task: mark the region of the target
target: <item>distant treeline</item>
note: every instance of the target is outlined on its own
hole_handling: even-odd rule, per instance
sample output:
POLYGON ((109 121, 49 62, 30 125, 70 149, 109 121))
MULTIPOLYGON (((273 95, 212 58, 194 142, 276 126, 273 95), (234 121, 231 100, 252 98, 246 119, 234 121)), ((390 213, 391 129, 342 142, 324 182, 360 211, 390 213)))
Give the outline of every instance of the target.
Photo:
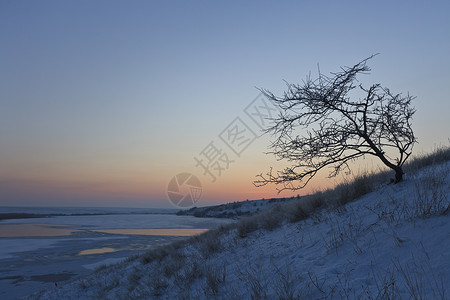
POLYGON ((128 212, 124 213, 118 212, 106 212, 102 213, 58 213, 46 214, 24 213, 0 213, 0 221, 8 219, 14 219, 37 218, 47 218, 61 216, 88 216, 109 215, 113 215, 136 214, 167 214, 167 211, 166 213, 162 212, 128 212))
POLYGON ((39 214, 25 213, 0 213, 0 222, 1 220, 12 219, 33 218, 42 218, 54 216, 52 215, 39 214))
POLYGON ((59 216, 84 216, 103 215, 112 215, 121 214, 119 213, 83 213, 55 214, 43 214, 23 213, 0 213, 0 221, 2 220, 11 219, 15 219, 36 218, 47 218, 59 216))

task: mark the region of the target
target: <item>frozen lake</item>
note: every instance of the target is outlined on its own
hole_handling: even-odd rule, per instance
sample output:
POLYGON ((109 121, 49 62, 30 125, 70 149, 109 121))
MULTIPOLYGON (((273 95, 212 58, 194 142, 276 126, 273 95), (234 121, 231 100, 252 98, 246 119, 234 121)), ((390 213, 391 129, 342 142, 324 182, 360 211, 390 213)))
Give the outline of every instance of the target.
POLYGON ((140 254, 173 241, 186 238, 192 235, 199 234, 207 230, 233 221, 224 219, 202 218, 197 218, 190 216, 179 216, 172 214, 123 214, 60 216, 40 218, 18 219, 9 219, 0 221, 0 299, 13 299, 75 277, 87 274, 100 265, 114 263, 136 254, 140 254))

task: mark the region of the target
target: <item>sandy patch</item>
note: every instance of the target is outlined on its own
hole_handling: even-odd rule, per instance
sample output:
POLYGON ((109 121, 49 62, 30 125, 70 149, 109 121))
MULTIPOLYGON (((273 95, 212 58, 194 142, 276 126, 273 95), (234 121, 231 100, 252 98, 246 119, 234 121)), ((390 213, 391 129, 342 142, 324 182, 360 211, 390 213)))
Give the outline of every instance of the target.
POLYGON ((67 228, 65 225, 45 224, 2 224, 0 227, 0 237, 45 237, 66 236, 71 234, 71 233, 79 231, 79 230, 67 228))

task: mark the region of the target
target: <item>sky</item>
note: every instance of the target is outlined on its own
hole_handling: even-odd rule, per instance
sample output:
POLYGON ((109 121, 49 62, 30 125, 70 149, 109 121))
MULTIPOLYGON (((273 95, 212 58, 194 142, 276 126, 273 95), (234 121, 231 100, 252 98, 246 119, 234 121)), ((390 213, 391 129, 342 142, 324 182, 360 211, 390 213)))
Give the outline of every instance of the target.
MULTIPOLYGON (((341 66, 350 66, 375 53, 380 53, 368 63, 373 71, 362 79, 365 84, 380 83, 397 93, 409 93, 417 97, 413 104, 417 110, 413 120, 413 128, 419 142, 413 152, 417 154, 429 152, 436 147, 449 144, 449 127, 450 97, 447 88, 450 83, 450 5, 448 1, 252 1, 2 1, 0 8, 0 206, 85 206, 174 207, 167 195, 169 181, 177 174, 190 172, 200 180, 202 194, 196 206, 278 196, 274 186, 255 188, 252 183, 256 175, 279 163, 266 153, 271 137, 260 134, 258 124, 247 113, 259 99, 259 88, 265 88, 281 96, 286 82, 299 83, 309 72, 337 72, 341 66), (222 171, 209 174, 196 162, 214 151, 221 160, 222 171), (239 126, 247 128, 250 136, 243 138, 238 150, 227 144, 226 131, 239 126)), ((336 184, 340 178, 327 179, 322 175, 301 191, 282 193, 285 197, 305 194, 336 184)), ((376 162, 362 160, 355 170, 375 168, 376 162)))

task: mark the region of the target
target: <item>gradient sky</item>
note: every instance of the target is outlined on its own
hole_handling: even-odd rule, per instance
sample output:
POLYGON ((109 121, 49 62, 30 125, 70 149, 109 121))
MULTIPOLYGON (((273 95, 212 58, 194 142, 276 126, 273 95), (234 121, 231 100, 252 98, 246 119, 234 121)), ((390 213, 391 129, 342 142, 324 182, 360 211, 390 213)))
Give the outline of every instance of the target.
MULTIPOLYGON (((237 117, 250 124, 243 110, 260 92, 254 87, 264 87, 279 95, 285 87, 283 80, 299 83, 310 71, 316 72, 318 62, 323 73, 338 71, 340 66, 352 65, 375 53, 381 53, 368 63, 372 68, 371 75, 363 78, 366 83, 380 83, 395 92, 409 93, 417 97, 413 127, 420 143, 415 147, 415 153, 423 153, 449 143, 450 80, 450 1, 203 1, 10 1, 2 0, 0 7, 0 205, 20 205, 172 207, 166 196, 167 185, 173 175, 183 172, 193 173, 201 180, 204 191, 198 205, 277 196, 274 186, 258 189, 251 185, 255 175, 275 164, 272 157, 263 154, 269 143, 269 137, 258 138, 238 158, 219 140, 218 135, 237 117), (235 161, 214 183, 197 167, 194 159, 212 141, 235 161)), ((329 180, 318 178, 302 194, 334 184, 339 179, 329 180)), ((363 161, 358 168, 372 168, 373 162, 363 161)))

